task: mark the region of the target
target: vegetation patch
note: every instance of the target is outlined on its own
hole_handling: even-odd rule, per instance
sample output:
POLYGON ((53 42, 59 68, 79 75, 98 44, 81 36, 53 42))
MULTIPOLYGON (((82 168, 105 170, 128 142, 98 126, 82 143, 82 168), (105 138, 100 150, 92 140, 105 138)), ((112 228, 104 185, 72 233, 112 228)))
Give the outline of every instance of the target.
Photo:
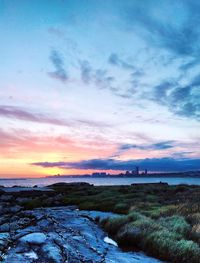
POLYGON ((116 240, 121 247, 132 250, 142 250, 151 255, 166 261, 178 263, 200 263, 200 187, 183 185, 175 186, 170 186, 166 184, 144 184, 128 186, 104 186, 80 185, 63 185, 51 186, 55 190, 53 196, 49 196, 35 197, 21 204, 27 209, 59 205, 77 205, 80 209, 87 210, 92 210, 107 211, 119 214, 119 216, 112 217, 101 220, 98 218, 97 220, 109 235, 116 240))

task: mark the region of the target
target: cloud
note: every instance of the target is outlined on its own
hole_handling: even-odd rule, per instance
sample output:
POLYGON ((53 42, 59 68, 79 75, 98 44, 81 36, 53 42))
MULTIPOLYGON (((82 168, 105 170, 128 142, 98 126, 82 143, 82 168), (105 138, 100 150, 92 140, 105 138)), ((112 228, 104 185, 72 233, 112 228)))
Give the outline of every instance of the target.
POLYGON ((146 145, 127 144, 123 144, 119 147, 119 151, 124 151, 132 149, 149 150, 164 150, 169 149, 174 147, 174 141, 163 141, 165 142, 160 142, 152 144, 146 145))
POLYGON ((49 27, 48 30, 49 33, 57 37, 61 38, 65 37, 65 36, 64 32, 60 29, 56 27, 49 27))
POLYGON ((125 19, 127 28, 139 34, 147 40, 147 41, 155 46, 163 48, 168 50, 179 56, 188 56, 199 57, 200 45, 200 30, 198 26, 200 19, 199 15, 200 9, 200 4, 196 1, 148 1, 147 3, 142 1, 134 1, 131 5, 124 10, 122 17, 125 19), (175 13, 179 13, 179 16, 176 17, 175 13))
POLYGON ((69 120, 50 117, 44 114, 32 112, 21 108, 19 107, 3 105, 0 105, 0 116, 8 118, 34 122, 62 126, 67 126, 71 127, 83 125, 89 127, 100 127, 98 128, 105 127, 103 128, 111 126, 110 125, 103 122, 90 120, 84 119, 79 119, 69 120))
POLYGON ((134 70, 136 69, 135 66, 130 63, 125 61, 120 58, 118 54, 114 53, 113 53, 109 56, 108 61, 111 65, 118 66, 122 67, 122 68, 130 70, 134 70))
POLYGON ((199 91, 200 83, 200 76, 198 75, 192 79, 187 85, 182 86, 177 82, 179 81, 167 81, 167 80, 161 83, 154 88, 152 93, 150 95, 151 99, 152 99, 156 102, 161 104, 167 106, 170 111, 178 115, 191 118, 198 120, 200 119, 200 89, 199 91))
POLYGON ((112 82, 114 81, 114 77, 108 75, 106 70, 99 69, 95 71, 94 78, 95 83, 98 87, 103 88, 110 88, 108 89, 112 90, 112 82))
POLYGON ((88 61, 86 60, 81 60, 80 62, 81 78, 84 83, 89 84, 91 81, 93 76, 92 75, 92 69, 88 61))
POLYGON ((35 113, 22 109, 18 107, 12 106, 8 106, 0 105, 0 116, 16 119, 35 122, 41 123, 45 123, 49 124, 65 126, 69 126, 70 123, 66 121, 48 117, 46 115, 35 113))
POLYGON ((24 157, 27 158, 35 153, 44 154, 52 152, 54 154, 57 152, 61 153, 66 152, 73 151, 77 150, 80 144, 77 143, 76 139, 70 138, 67 136, 56 136, 52 134, 44 133, 46 134, 40 134, 32 132, 22 129, 14 129, 6 130, 0 128, 0 157, 16 159, 20 158, 20 159, 24 157))
POLYGON ((44 168, 51 167, 58 167, 62 169, 81 169, 86 170, 90 169, 95 170, 114 170, 119 171, 134 170, 135 166, 139 166, 141 170, 142 169, 147 169, 150 171, 183 171, 196 170, 200 169, 200 159, 175 159, 165 157, 167 158, 150 158, 134 160, 130 160, 124 161, 112 159, 96 159, 86 160, 75 162, 40 162, 32 163, 32 165, 40 166, 44 168))
POLYGON ((90 65, 89 61, 85 60, 81 60, 79 61, 81 77, 82 81, 86 84, 90 84, 91 83, 95 84, 98 88, 103 89, 108 89, 112 90, 113 89, 112 84, 113 83, 115 79, 114 77, 109 75, 107 70, 105 69, 101 69, 95 68, 90 65))
POLYGON ((59 53, 58 51, 54 50, 52 50, 50 57, 50 59, 55 68, 55 71, 51 72, 48 73, 49 76, 56 79, 60 80, 62 82, 66 82, 68 79, 68 75, 65 69, 64 68, 64 62, 62 57, 59 53))

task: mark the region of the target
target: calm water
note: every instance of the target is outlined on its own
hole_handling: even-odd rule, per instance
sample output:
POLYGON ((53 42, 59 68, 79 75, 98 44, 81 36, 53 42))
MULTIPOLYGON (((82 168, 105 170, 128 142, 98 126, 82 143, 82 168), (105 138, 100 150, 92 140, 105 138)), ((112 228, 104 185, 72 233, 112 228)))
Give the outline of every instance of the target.
POLYGON ((3 179, 0 179, 0 185, 6 186, 10 186, 10 187, 15 185, 24 186, 32 186, 36 185, 40 186, 44 186, 59 182, 87 182, 96 185, 129 185, 133 183, 149 183, 166 182, 171 185, 180 184, 189 184, 200 185, 200 178, 191 177, 187 178, 178 178, 164 177, 160 178, 156 177, 144 178, 91 178, 87 177, 89 178, 49 178, 27 179, 11 179, 7 180, 3 179))

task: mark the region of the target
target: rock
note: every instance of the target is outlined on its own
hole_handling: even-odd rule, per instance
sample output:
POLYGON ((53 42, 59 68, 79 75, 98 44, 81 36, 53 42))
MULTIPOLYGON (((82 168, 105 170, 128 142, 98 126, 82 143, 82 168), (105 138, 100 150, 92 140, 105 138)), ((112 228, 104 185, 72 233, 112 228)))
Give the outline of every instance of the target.
POLYGON ((116 242, 112 239, 108 237, 105 237, 104 240, 104 242, 109 243, 107 244, 113 245, 117 247, 118 246, 116 242))
POLYGON ((21 238, 20 239, 21 242, 25 242, 26 243, 38 245, 43 244, 46 240, 46 235, 43 233, 33 233, 26 235, 21 238))
POLYGON ((0 250, 1 250, 7 246, 10 240, 9 241, 10 236, 9 233, 5 232, 6 233, 0 233, 0 250))
POLYGON ((73 186, 93 186, 92 184, 84 182, 70 182, 72 183, 58 182, 60 183, 51 184, 53 185, 49 185, 46 187, 53 188, 55 187, 58 188, 73 186))
POLYGON ((38 259, 38 255, 33 251, 28 252, 24 253, 25 256, 31 259, 37 260, 38 259))
POLYGON ((0 225, 4 225, 2 224, 9 222, 10 218, 10 216, 9 215, 5 215, 4 213, 4 215, 0 217, 0 225))
MULTIPOLYGON (((79 211, 71 207, 53 207, 51 208, 44 208, 36 209, 31 211, 21 212, 9 220, 15 229, 18 224, 24 226, 21 228, 17 228, 11 235, 13 243, 4 243, 10 239, 10 238, 8 233, 2 237, 4 247, 9 245, 11 247, 6 251, 6 257, 3 263, 31 263, 35 262, 48 263, 56 263, 67 262, 71 263, 84 262, 97 263, 101 262, 112 263, 155 263, 159 261, 134 252, 123 252, 116 246, 104 242, 105 234, 101 228, 96 224, 92 218, 97 216, 95 212, 79 211), (26 227, 26 222, 27 218, 31 220, 26 227)), ((97 212, 99 217, 105 217, 106 213, 97 212)), ((111 214, 107 213, 107 217, 111 214)))
POLYGON ((0 226, 0 232, 9 232, 10 228, 9 223, 4 223, 4 224, 0 226))
POLYGON ((4 187, 2 186, 0 186, 0 194, 1 195, 5 193, 3 189, 1 189, 2 188, 4 187))
POLYGON ((12 199, 12 195, 3 194, 2 196, 1 194, 0 200, 3 201, 10 201, 12 199))
POLYGON ((58 263, 62 262, 62 257, 60 249, 54 244, 45 244, 42 248, 42 250, 45 256, 49 261, 47 261, 47 262, 58 263))
POLYGON ((18 197, 16 200, 17 203, 21 203, 31 201, 31 198, 27 197, 18 197))
POLYGON ((24 261, 24 257, 20 254, 14 253, 13 254, 9 254, 5 259, 3 262, 6 263, 17 263, 22 262, 27 263, 27 261, 24 261))
POLYGON ((26 226, 30 225, 31 221, 31 219, 27 218, 18 218, 20 219, 11 222, 10 225, 10 230, 15 230, 26 227, 26 226))
POLYGON ((16 213, 20 211, 21 209, 22 211, 22 207, 18 205, 11 207, 10 210, 12 213, 16 213))

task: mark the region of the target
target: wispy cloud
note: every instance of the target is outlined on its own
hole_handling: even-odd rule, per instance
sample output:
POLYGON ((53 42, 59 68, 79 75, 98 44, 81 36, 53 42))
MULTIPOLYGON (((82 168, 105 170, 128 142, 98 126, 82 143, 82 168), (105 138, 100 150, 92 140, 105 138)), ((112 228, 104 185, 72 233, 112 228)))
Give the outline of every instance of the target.
POLYGON ((64 120, 61 120, 54 118, 49 117, 43 114, 36 113, 17 107, 14 106, 0 105, 0 116, 6 117, 9 118, 22 120, 36 122, 40 123, 44 123, 56 125, 67 126, 71 123, 64 120))
POLYGON ((154 158, 134 160, 130 160, 124 161, 112 159, 96 159, 86 160, 75 162, 40 162, 32 163, 32 165, 40 166, 45 168, 52 167, 58 167, 62 169, 81 169, 86 170, 90 169, 97 170, 113 170, 120 171, 131 170, 135 169, 135 166, 139 166, 142 169, 147 169, 150 171, 183 171, 196 170, 200 168, 200 159, 176 159, 165 157, 167 158, 154 158))
POLYGON ((96 87, 100 88, 100 89, 104 88, 105 89, 112 89, 112 83, 113 83, 115 79, 114 77, 109 75, 108 71, 105 69, 100 69, 92 67, 88 60, 80 60, 79 63, 80 67, 81 79, 85 84, 89 84, 92 83, 96 85, 96 87))
POLYGON ((107 70, 106 70, 99 69, 95 71, 94 80, 95 78, 95 83, 98 87, 103 88, 113 89, 112 88, 112 82, 114 81, 114 77, 108 75, 108 74, 107 70))
POLYGON ((108 61, 111 65, 118 66, 119 66, 125 69, 130 70, 134 70, 137 68, 134 65, 120 58, 118 54, 117 53, 113 53, 109 56, 108 61))
POLYGON ((77 119, 69 120, 56 118, 50 117, 46 114, 38 113, 25 109, 19 107, 13 106, 4 105, 0 105, 0 116, 8 118, 21 120, 34 122, 62 126, 67 126, 71 127, 83 124, 82 125, 90 127, 100 127, 98 128, 105 127, 103 128, 111 126, 110 125, 103 122, 90 120, 84 119, 77 119))
POLYGON ((143 145, 129 144, 123 144, 119 147, 119 151, 124 151, 132 149, 149 150, 164 150, 169 149, 174 147, 174 141, 163 141, 165 142, 160 142, 152 144, 143 145))
POLYGON ((56 79, 60 80, 62 82, 66 82, 68 80, 68 76, 67 72, 64 67, 64 61, 61 55, 58 51, 54 50, 53 49, 50 55, 50 59, 55 68, 55 71, 49 72, 48 73, 49 76, 56 79))
POLYGON ((87 60, 81 60, 80 62, 81 78, 83 82, 87 84, 91 82, 92 78, 92 68, 87 60))

